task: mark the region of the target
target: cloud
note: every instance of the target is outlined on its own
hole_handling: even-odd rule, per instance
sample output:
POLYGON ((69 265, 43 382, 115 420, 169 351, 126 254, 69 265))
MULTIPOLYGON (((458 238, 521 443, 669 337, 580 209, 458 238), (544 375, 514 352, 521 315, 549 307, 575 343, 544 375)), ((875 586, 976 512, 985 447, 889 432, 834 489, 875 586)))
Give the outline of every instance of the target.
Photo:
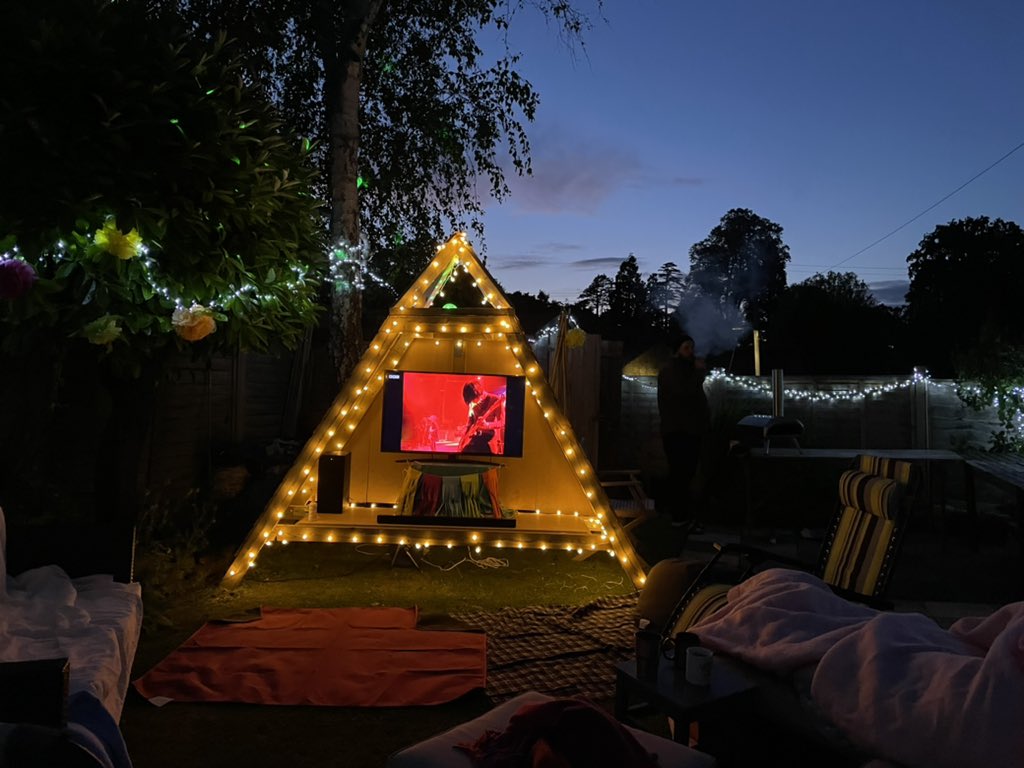
POLYGON ((562 213, 593 214, 620 187, 634 179, 636 175, 636 158, 617 150, 580 146, 556 151, 552 146, 533 153, 532 176, 526 177, 513 176, 508 179, 513 205, 526 212, 551 214, 562 213))
POLYGON ((659 185, 674 187, 703 185, 704 179, 679 175, 669 175, 647 168, 636 153, 596 139, 566 134, 559 131, 550 131, 532 139, 532 176, 519 176, 506 168, 506 179, 511 191, 510 204, 525 213, 557 214, 562 213, 589 215, 594 213, 620 189, 659 185))
POLYGON ((888 280, 869 283, 868 287, 875 299, 881 303, 892 306, 897 306, 905 304, 905 296, 910 286, 909 281, 903 280, 888 280))
POLYGON ((566 264, 567 268, 580 269, 600 269, 613 268, 617 270, 622 263, 623 258, 601 257, 599 258, 591 258, 572 261, 566 264))
POLYGON ((495 261, 500 263, 501 269, 510 271, 515 270, 530 269, 542 267, 548 263, 545 259, 539 257, 525 256, 509 256, 496 258, 495 261))
POLYGON ((500 253, 493 256, 494 262, 500 265, 503 270, 521 270, 552 266, 554 260, 559 259, 558 264, 562 265, 560 259, 564 254, 574 253, 584 250, 584 246, 578 243, 551 241, 533 245, 528 251, 515 253, 500 253))
POLYGON ((552 254, 560 254, 574 252, 578 252, 584 250, 584 245, 577 243, 550 241, 543 243, 537 245, 537 250, 541 252, 552 254))
MULTIPOLYGON (((667 180, 667 185, 672 186, 681 187, 679 186, 692 187, 701 186, 706 183, 705 179, 697 177, 688 177, 676 176, 667 180)), ((657 182, 657 179, 651 181, 657 182)))

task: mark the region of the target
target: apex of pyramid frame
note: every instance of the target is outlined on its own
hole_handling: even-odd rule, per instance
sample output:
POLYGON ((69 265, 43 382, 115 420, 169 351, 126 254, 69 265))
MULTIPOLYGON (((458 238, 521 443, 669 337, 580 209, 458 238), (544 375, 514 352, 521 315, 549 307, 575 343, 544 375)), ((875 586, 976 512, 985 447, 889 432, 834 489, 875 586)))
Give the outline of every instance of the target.
POLYGON ((403 312, 406 308, 425 308, 431 306, 457 269, 461 266, 473 277, 474 285, 479 289, 481 297, 481 306, 488 306, 498 309, 507 309, 511 306, 468 241, 465 232, 458 232, 446 242, 437 246, 435 256, 417 279, 393 307, 403 312))

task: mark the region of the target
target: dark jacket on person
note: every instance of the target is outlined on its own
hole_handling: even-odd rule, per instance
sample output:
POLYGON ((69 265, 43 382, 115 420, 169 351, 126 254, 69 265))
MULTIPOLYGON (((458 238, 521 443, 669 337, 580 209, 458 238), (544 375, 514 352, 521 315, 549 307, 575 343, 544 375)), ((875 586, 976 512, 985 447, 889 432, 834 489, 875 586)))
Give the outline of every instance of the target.
POLYGON ((674 355, 667 364, 658 372, 658 402, 661 434, 680 433, 695 435, 705 435, 710 429, 710 410, 703 386, 705 373, 697 369, 692 359, 674 355))

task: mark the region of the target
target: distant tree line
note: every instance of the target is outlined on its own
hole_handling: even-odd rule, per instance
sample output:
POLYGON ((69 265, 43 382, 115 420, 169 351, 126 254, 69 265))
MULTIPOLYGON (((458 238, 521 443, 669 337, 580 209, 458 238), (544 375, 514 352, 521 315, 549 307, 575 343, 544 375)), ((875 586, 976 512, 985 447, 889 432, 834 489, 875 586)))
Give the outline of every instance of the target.
MULTIPOLYGON (((1016 223, 982 217, 950 221, 927 234, 908 258, 911 284, 903 306, 886 306, 875 299, 866 283, 853 272, 821 272, 801 282, 787 286, 786 269, 791 254, 782 237, 782 227, 746 209, 729 210, 707 237, 689 248, 689 271, 684 273, 675 262, 667 262, 644 277, 632 252, 622 261, 615 275, 597 274, 571 306, 578 321, 590 331, 623 343, 628 358, 666 340, 673 323, 696 338, 699 352, 736 373, 753 373, 753 331, 758 332, 763 373, 773 367, 805 375, 905 374, 922 365, 936 378, 969 377, 1013 383, 1024 365, 1024 305, 1018 293, 1024 282, 1024 233, 1016 223)), ((538 296, 516 293, 508 295, 527 326, 544 324, 560 307, 542 292, 538 296)))

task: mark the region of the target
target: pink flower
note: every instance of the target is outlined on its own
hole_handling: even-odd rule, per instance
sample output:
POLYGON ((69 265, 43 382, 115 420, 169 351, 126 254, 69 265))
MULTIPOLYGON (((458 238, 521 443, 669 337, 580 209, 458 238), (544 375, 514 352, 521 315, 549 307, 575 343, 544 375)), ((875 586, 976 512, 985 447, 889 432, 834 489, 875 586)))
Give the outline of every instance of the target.
POLYGON ((19 259, 0 259, 0 299, 15 300, 26 294, 38 278, 36 272, 30 264, 19 259))

